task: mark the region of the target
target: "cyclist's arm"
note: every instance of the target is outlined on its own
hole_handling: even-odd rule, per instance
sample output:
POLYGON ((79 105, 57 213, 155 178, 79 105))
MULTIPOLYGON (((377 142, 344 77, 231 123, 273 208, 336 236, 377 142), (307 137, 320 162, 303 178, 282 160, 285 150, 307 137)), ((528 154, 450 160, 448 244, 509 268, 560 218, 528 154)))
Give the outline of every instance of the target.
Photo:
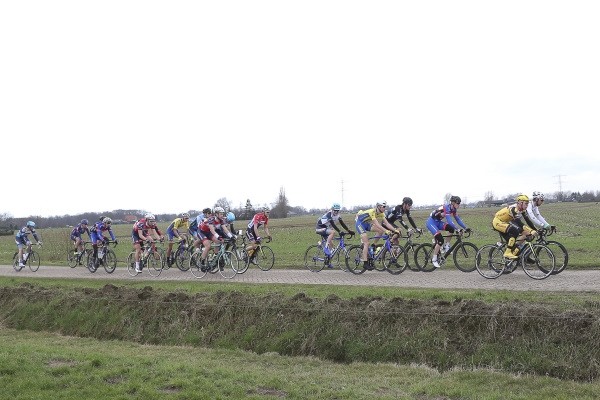
MULTIPOLYGON (((331 223, 331 226, 339 235, 340 231, 339 229, 333 221, 329 222, 331 223)), ((344 222, 340 221, 341 224, 344 224, 342 223, 344 222)))

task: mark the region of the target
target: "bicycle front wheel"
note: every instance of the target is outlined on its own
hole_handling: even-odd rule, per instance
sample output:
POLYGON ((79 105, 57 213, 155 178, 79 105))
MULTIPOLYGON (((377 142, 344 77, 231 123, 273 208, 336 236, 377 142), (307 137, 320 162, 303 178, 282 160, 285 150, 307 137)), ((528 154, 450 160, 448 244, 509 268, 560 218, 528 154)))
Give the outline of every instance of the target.
POLYGON ((419 246, 415 244, 406 244, 404 248, 404 254, 406 267, 412 271, 419 272, 421 271, 420 268, 416 265, 414 261, 415 257, 415 249, 419 246))
POLYGON ((404 250, 401 246, 395 245, 391 247, 390 251, 385 250, 385 252, 383 255, 383 263, 386 269, 389 273, 393 275, 397 275, 401 273, 406 269, 407 265, 405 261, 405 255, 404 250))
POLYGON ((453 253, 453 260, 455 265, 460 271, 465 272, 472 272, 476 270, 475 260, 478 249, 475 245, 469 242, 461 242, 456 248, 453 253))
POLYGON ((159 251, 154 251, 146 256, 145 262, 145 266, 148 270, 149 274, 154 277, 159 277, 163 269, 164 261, 162 255, 159 251))
POLYGON ((539 280, 547 278, 553 272, 555 265, 555 258, 551 249, 544 245, 538 244, 532 244, 530 249, 527 245, 520 257, 520 261, 523 269, 526 274, 533 279, 539 280))
POLYGON ((27 263, 29 267, 32 272, 36 272, 39 268, 40 264, 40 259, 38 253, 32 250, 29 255, 28 260, 27 258, 27 263))
POLYGON ((353 245, 348 248, 346 255, 346 269, 350 272, 354 274, 361 274, 365 272, 364 265, 363 261, 361 260, 362 254, 362 245, 353 245))
POLYGON ((221 254, 217 260, 217 265, 218 265, 221 276, 227 279, 231 279, 237 275, 237 269, 234 263, 237 262, 237 259, 233 252, 229 251, 225 251, 225 252, 221 254))
POLYGON ((131 252, 128 256, 126 261, 127 265, 127 272, 128 272, 130 276, 137 276, 138 272, 135 269, 135 252, 131 252))
POLYGON ((555 267, 552 273, 553 275, 562 272, 567 266, 569 260, 568 253, 565 247, 561 243, 554 241, 549 241, 544 244, 553 252, 555 259, 555 267))
POLYGON ((305 252, 304 260, 304 264, 306 268, 313 272, 318 272, 323 269, 324 265, 328 263, 322 247, 317 245, 311 245, 305 252))
POLYGON ((194 277, 199 279, 204 277, 207 273, 207 271, 206 270, 202 271, 201 258, 201 252, 194 252, 190 260, 189 270, 194 277))
POLYGON ((188 248, 179 247, 181 248, 178 248, 175 254, 175 261, 178 268, 180 270, 186 272, 189 268, 189 263, 190 255, 191 253, 186 249, 188 248))
POLYGON ((255 251, 254 258, 257 263, 259 268, 263 271, 269 271, 274 265, 275 260, 274 253, 270 247, 262 245, 255 251))
POLYGON ((505 264, 503 254, 503 249, 495 245, 490 244, 484 246, 480 249, 478 251, 475 256, 475 263, 476 269, 481 276, 487 279, 495 279, 502 275, 505 267, 505 264))
POLYGON ((117 264, 117 259, 116 255, 113 250, 109 249, 105 255, 104 260, 103 258, 104 267, 105 271, 110 274, 111 273, 113 273, 116 268, 117 264))
POLYGON ((431 260, 433 253, 434 246, 428 243, 424 243, 420 245, 415 249, 415 257, 414 255, 415 264, 421 271, 426 272, 431 272, 436 269, 433 265, 431 260))

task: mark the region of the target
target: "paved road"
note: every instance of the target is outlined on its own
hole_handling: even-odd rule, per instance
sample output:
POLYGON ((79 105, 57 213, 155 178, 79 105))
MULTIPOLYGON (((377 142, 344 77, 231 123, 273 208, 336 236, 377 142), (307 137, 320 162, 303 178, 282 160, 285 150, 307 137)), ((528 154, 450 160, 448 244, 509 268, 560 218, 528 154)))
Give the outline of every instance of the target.
MULTIPOLYGON (((443 269, 429 273, 407 271, 395 276, 385 272, 369 271, 361 275, 356 275, 338 270, 328 270, 316 273, 301 269, 297 270, 280 270, 276 269, 266 272, 251 268, 246 273, 233 278, 230 282, 262 283, 303 284, 381 286, 411 288, 440 288, 457 289, 561 291, 566 292, 600 292, 600 270, 582 271, 567 270, 560 274, 551 276, 544 280, 538 281, 531 279, 519 270, 512 274, 502 276, 494 280, 486 280, 476 272, 464 273, 454 269, 443 269)), ((3 265, 0 268, 0 276, 13 276, 37 278, 75 278, 129 280, 159 280, 163 281, 196 280, 189 272, 182 272, 175 268, 164 271, 158 278, 153 278, 145 272, 132 278, 123 267, 119 266, 115 272, 109 275, 102 269, 93 274, 81 266, 73 269, 67 267, 41 266, 35 274, 26 268, 17 273, 11 266, 3 265)), ((229 281, 216 274, 207 274, 202 281, 229 281)))

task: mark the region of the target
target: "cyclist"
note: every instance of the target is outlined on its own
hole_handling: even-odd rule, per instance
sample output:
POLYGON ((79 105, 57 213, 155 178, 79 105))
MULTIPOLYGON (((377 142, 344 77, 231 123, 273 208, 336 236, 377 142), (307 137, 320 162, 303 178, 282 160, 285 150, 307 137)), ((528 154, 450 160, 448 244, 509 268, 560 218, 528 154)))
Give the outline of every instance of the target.
POLYGON ((174 260, 171 257, 172 250, 174 243, 174 239, 179 240, 177 241, 186 240, 187 230, 189 230, 189 213, 182 213, 178 218, 174 219, 168 227, 166 231, 167 235, 169 241, 166 253, 167 264, 170 268, 174 260), (180 232, 181 227, 186 231, 180 232))
POLYGON ((515 199, 516 203, 507 206, 499 210, 495 215, 492 222, 493 229, 499 232, 507 242, 507 247, 504 253, 504 257, 511 259, 517 259, 520 251, 520 245, 524 239, 517 241, 517 237, 524 232, 528 235, 535 235, 536 231, 530 228, 531 221, 528 222, 526 212, 530 198, 524 194, 520 194, 515 199), (521 219, 521 217, 526 220, 525 224, 521 219))
POLYGON ((230 238, 233 236, 229 231, 226 225, 225 212, 223 208, 219 206, 214 208, 214 214, 203 221, 199 226, 198 234, 202 239, 203 246, 201 257, 201 270, 204 271, 208 268, 206 261, 207 256, 210 249, 211 243, 220 243, 223 241, 223 237, 218 233, 220 231, 230 238))
POLYGON ((132 240, 135 250, 135 269, 137 273, 141 272, 140 261, 142 250, 142 243, 145 241, 152 243, 156 240, 162 241, 164 239, 156 223, 156 219, 154 215, 149 213, 142 218, 135 222, 132 229, 132 240))
MULTIPOLYGON (((397 227, 394 222, 398 221, 404 229, 406 229, 408 233, 412 230, 421 231, 417 226, 410 214, 410 210, 413 204, 412 198, 408 197, 404 197, 402 203, 387 211, 385 215, 388 222, 397 229, 397 227), (411 229, 404 221, 402 217, 405 214, 407 218, 412 227, 411 229)), ((398 237, 394 237, 393 242, 398 245, 398 237)))
POLYGON ((91 241, 91 234, 88 225, 89 223, 87 219, 82 219, 80 223, 73 228, 70 235, 70 239, 74 242, 74 246, 78 253, 78 264, 81 265, 81 259, 80 255, 84 251, 82 234, 87 233, 91 241))
POLYGON ((268 226, 268 222, 270 211, 269 207, 263 206, 259 212, 255 214, 248 224, 247 227, 246 234, 250 242, 246 248, 246 253, 249 255, 251 263, 256 265, 256 261, 254 259, 254 251, 258 245, 261 240, 259 233, 258 228, 262 226, 264 231, 264 233, 269 240, 272 238, 270 234, 268 226))
POLYGON ((211 216, 213 213, 211 208, 205 208, 190 224, 188 231, 194 239, 194 247, 196 247, 195 251, 199 251, 201 247, 202 240, 199 236, 198 229, 199 225, 207 218, 211 216))
MULTIPOLYGON (((382 235, 386 233, 386 228, 396 233, 400 233, 392 224, 388 222, 385 216, 385 211, 387 207, 387 201, 380 201, 382 202, 377 202, 375 207, 367 210, 361 210, 356 214, 355 223, 356 230, 360 236, 363 246, 361 259, 364 265, 364 269, 372 270, 374 268, 369 265, 368 261, 369 239, 367 232, 371 231, 375 231, 376 235, 382 235)), ((376 247, 379 238, 373 240, 373 246, 376 247)))
POLYGON ((461 203, 461 198, 458 196, 451 196, 448 204, 445 204, 437 208, 431 212, 429 217, 426 222, 426 226, 434 236, 435 242, 432 258, 432 263, 435 268, 440 268, 440 265, 437 260, 438 253, 442 247, 444 252, 450 249, 450 237, 444 238, 442 235, 442 231, 447 231, 453 234, 456 232, 462 235, 462 231, 459 227, 463 229, 466 231, 470 231, 457 213, 461 203), (458 228, 452 220, 452 216, 459 226, 458 228))
MULTIPOLYGON (((332 243, 335 232, 340 233, 340 229, 336 226, 335 221, 339 222, 342 227, 351 234, 355 234, 346 225, 342 218, 340 213, 341 207, 339 203, 334 203, 329 211, 324 214, 317 220, 315 232, 321 236, 321 241, 325 255, 328 257, 331 255, 331 251, 332 243)), ((329 264, 329 260, 325 259, 328 268, 333 268, 333 266, 329 264)))
POLYGON ((118 243, 114 234, 111 228, 112 223, 112 219, 109 217, 102 217, 101 220, 92 225, 92 226, 89 230, 93 248, 93 254, 94 264, 97 268, 99 264, 98 249, 98 241, 107 242, 109 239, 104 236, 103 232, 107 230, 111 238, 115 243, 118 243))
POLYGON ((42 243, 34 228, 35 228, 35 223, 32 221, 28 221, 25 226, 18 231, 15 237, 15 241, 18 249, 18 253, 19 267, 24 267, 30 252, 32 243, 27 236, 31 233, 35 239, 38 245, 42 245, 42 243), (23 253, 23 246, 27 246, 27 252, 23 253))
POLYGON ((227 236, 221 227, 226 226, 228 230, 232 235, 231 237, 234 238, 238 238, 236 237, 234 228, 233 223, 234 222, 236 217, 234 213, 230 211, 226 214, 225 219, 225 223, 222 225, 217 229, 217 233, 221 236, 227 236))
POLYGON ((544 194, 535 190, 532 194, 531 199, 527 207, 526 214, 528 218, 525 220, 530 228, 536 230, 540 228, 555 230, 556 228, 555 226, 551 226, 540 213, 539 208, 544 201, 544 194))

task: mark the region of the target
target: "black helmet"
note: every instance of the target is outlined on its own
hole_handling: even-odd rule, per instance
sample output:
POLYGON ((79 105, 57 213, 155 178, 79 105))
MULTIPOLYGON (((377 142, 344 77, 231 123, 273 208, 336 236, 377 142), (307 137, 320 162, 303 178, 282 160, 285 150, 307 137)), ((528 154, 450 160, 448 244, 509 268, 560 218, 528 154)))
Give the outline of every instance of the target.
POLYGON ((412 198, 408 197, 404 197, 403 200, 403 204, 405 204, 411 206, 413 205, 413 201, 412 198))
POLYGON ((452 196, 451 195, 450 202, 454 202, 458 204, 462 203, 461 202, 461 198, 458 196, 452 196))

